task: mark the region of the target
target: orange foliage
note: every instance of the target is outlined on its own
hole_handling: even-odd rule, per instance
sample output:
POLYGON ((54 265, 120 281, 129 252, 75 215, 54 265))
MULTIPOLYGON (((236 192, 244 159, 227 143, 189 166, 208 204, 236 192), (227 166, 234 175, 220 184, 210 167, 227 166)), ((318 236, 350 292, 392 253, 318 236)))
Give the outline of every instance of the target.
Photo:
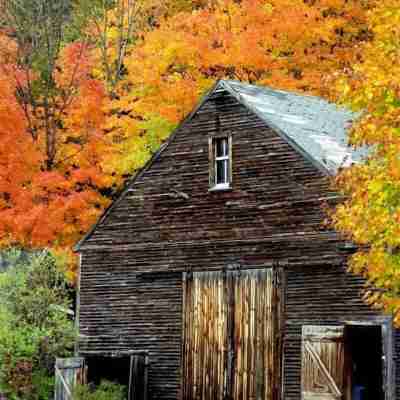
POLYGON ((121 173, 137 168, 150 154, 150 150, 168 136, 172 129, 193 107, 200 97, 217 79, 224 78, 242 80, 278 88, 324 95, 329 93, 329 78, 332 74, 349 66, 358 56, 358 43, 367 37, 365 14, 372 0, 361 2, 357 0, 241 0, 214 0, 202 2, 197 9, 179 13, 161 21, 158 28, 143 32, 128 53, 124 63, 125 71, 123 78, 116 89, 117 96, 109 105, 110 110, 119 110, 107 119, 107 127, 115 138, 124 138, 121 142, 119 164, 113 167, 118 170, 122 166, 121 173), (132 159, 131 152, 133 148, 137 156, 132 159))
POLYGON ((177 122, 189 111, 201 93, 218 78, 231 78, 286 89, 320 94, 325 92, 324 84, 327 77, 335 71, 349 65, 357 57, 357 49, 354 45, 362 39, 365 26, 365 9, 360 1, 332 0, 305 1, 301 0, 244 0, 240 2, 222 0, 210 2, 208 7, 188 13, 180 13, 161 23, 161 27, 143 35, 143 39, 126 62, 128 73, 127 81, 133 86, 122 100, 122 107, 135 104, 134 111, 142 116, 150 111, 159 113, 167 119, 177 122))
MULTIPOLYGON (((75 78, 75 93, 68 103, 59 107, 64 114, 60 116, 61 126, 56 135, 56 154, 52 170, 48 169, 46 163, 46 144, 44 132, 39 128, 37 135, 30 135, 27 118, 15 94, 24 84, 25 75, 14 65, 3 63, 0 75, 0 243, 3 246, 16 244, 27 247, 47 247, 70 248, 96 220, 109 201, 100 191, 115 183, 116 179, 104 171, 103 163, 106 158, 111 156, 112 151, 102 128, 104 117, 102 105, 107 97, 102 82, 91 79, 90 72, 93 66, 89 59, 83 59, 78 67, 74 59, 82 50, 79 44, 72 44, 60 55, 57 82, 60 87, 75 78)), ((35 126, 40 127, 43 122, 39 112, 35 126)), ((57 102, 61 103, 65 100, 60 92, 57 102)))

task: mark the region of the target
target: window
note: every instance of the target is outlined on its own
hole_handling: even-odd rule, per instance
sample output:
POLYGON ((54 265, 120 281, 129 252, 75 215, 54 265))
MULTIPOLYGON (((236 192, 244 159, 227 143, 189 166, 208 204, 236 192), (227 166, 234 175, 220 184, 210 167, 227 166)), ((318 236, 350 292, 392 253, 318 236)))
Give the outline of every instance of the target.
POLYGON ((230 188, 231 184, 231 138, 227 136, 222 137, 218 137, 210 138, 210 185, 211 189, 223 189, 230 188))

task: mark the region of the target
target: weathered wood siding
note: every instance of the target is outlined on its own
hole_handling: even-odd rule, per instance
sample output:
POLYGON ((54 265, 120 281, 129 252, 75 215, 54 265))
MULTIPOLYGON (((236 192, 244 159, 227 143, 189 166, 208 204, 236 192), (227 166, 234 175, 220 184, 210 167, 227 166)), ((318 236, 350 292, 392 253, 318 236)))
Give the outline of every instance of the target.
MULTIPOLYGON (((346 321, 371 320, 380 315, 362 302, 361 293, 364 283, 362 279, 346 272, 344 267, 322 265, 312 267, 305 265, 301 267, 294 267, 287 271, 285 320, 286 318, 286 328, 284 338, 284 400, 301 400, 301 351, 302 329, 303 325, 341 325, 346 321)), ((396 377, 396 398, 400 400, 400 365, 398 357, 399 331, 395 331, 396 343, 395 365, 396 377)))
POLYGON ((286 348, 285 399, 300 400, 300 321, 313 321, 318 318, 334 323, 342 315, 373 315, 357 295, 361 283, 333 267, 342 264, 346 258, 337 250, 341 239, 322 225, 325 215, 320 205, 334 200, 327 177, 296 151, 262 121, 224 91, 213 94, 190 120, 177 131, 168 146, 132 184, 81 248, 82 258, 80 312, 81 354, 129 349, 149 351, 150 362, 149 379, 150 400, 175 400, 181 391, 182 271, 220 270, 233 262, 249 269, 278 262, 290 266, 287 314, 288 322, 286 348), (217 133, 217 116, 221 131, 232 135, 233 187, 229 191, 209 192, 209 171, 208 148, 209 135, 217 133), (184 192, 189 198, 182 197, 177 192, 184 192), (315 291, 316 279, 320 279, 315 291))
POLYGON ((148 350, 150 362, 148 375, 149 383, 149 399, 176 399, 179 386, 180 353, 182 298, 182 283, 181 274, 166 273, 146 274, 127 270, 125 264, 110 266, 113 254, 106 255, 103 263, 96 262, 91 259, 89 254, 85 254, 82 261, 83 265, 96 265, 93 269, 83 268, 81 276, 80 337, 80 353, 87 356, 97 354, 109 354, 113 352, 121 352, 129 350, 148 350))
POLYGON ((124 196, 115 206, 110 216, 83 245, 83 249, 103 250, 109 248, 118 253, 120 248, 127 245, 129 249, 158 245, 178 245, 182 242, 199 241, 217 245, 222 241, 267 239, 278 235, 313 234, 321 231, 320 223, 324 216, 319 206, 321 197, 330 196, 328 179, 274 132, 262 121, 231 97, 222 93, 205 103, 194 117, 180 129, 166 149, 162 152, 149 169, 134 182, 124 196), (222 132, 228 132, 232 135, 233 149, 233 190, 222 192, 209 192, 209 174, 208 141, 209 135, 220 133, 215 129, 218 124, 222 132), (187 193, 189 201, 176 195, 176 191, 187 193))

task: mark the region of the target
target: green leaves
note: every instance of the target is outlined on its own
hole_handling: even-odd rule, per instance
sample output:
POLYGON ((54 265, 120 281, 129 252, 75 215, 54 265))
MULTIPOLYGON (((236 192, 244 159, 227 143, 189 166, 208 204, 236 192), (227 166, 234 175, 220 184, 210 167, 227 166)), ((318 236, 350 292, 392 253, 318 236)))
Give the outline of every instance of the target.
POLYGON ((59 268, 56 258, 48 252, 35 253, 29 254, 14 249, 5 253, 4 257, 8 260, 10 267, 4 272, 0 273, 0 390, 12 399, 19 400, 49 400, 53 387, 52 380, 55 357, 68 355, 72 349, 75 337, 73 322, 67 312, 71 305, 70 295, 64 274, 59 268))
POLYGON ((79 385, 75 388, 73 396, 75 400, 124 400, 127 396, 126 391, 126 387, 104 380, 100 382, 100 384, 95 390, 91 390, 88 386, 79 385))

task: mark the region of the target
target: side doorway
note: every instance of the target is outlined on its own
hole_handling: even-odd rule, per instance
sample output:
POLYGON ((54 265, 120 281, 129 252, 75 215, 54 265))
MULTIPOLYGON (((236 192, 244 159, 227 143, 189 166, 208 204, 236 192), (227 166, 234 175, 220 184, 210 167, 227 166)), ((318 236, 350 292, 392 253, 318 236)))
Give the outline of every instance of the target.
POLYGON ((387 319, 379 321, 355 321, 347 322, 345 326, 345 348, 346 364, 345 368, 346 374, 346 396, 345 400, 394 400, 394 373, 393 350, 393 334, 391 320, 387 319))
POLYGON ((351 321, 339 326, 304 325, 302 331, 302 379, 301 384, 302 400, 394 400, 394 371, 392 333, 391 322, 388 318, 380 321, 351 321))
POLYGON ((281 316, 282 298, 281 271, 273 268, 199 272, 184 275, 184 312, 182 394, 182 400, 278 400, 280 392, 281 354, 281 330, 282 320, 281 316))
POLYGON ((148 400, 148 375, 149 357, 147 351, 122 351, 124 352, 109 353, 105 352, 98 355, 86 354, 86 357, 78 357, 62 359, 57 357, 55 368, 55 400, 73 400, 73 392, 75 384, 82 384, 89 385, 93 390, 104 380, 120 385, 124 387, 127 400, 148 400))

